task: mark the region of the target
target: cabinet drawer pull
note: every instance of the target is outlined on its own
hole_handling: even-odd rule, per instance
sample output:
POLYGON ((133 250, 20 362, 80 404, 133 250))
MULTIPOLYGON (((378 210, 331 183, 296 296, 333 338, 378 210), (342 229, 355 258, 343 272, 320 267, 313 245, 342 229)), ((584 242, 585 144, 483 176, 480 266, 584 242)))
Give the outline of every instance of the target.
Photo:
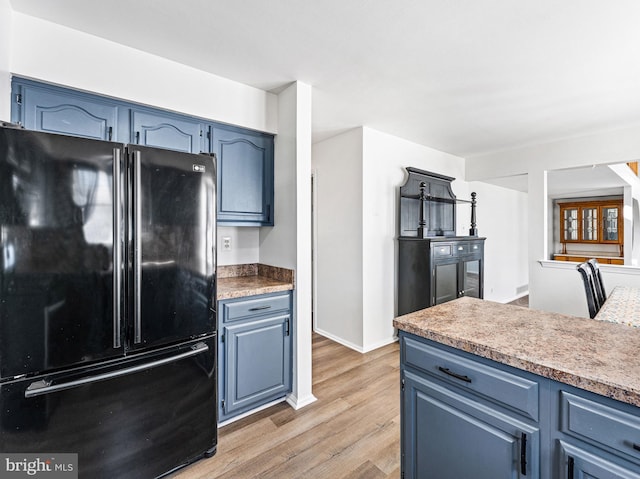
POLYGON ((640 445, 636 443, 633 443, 632 446, 634 450, 639 451, 640 451, 640 445))
POLYGON ((255 307, 249 309, 248 311, 256 311, 270 309, 271 307, 271 305, 267 305, 263 306, 255 307))
POLYGON ((439 366, 438 369, 442 372, 457 379, 461 380, 465 382, 470 383, 472 382, 471 378, 465 375, 461 375, 454 372, 446 368, 439 366))

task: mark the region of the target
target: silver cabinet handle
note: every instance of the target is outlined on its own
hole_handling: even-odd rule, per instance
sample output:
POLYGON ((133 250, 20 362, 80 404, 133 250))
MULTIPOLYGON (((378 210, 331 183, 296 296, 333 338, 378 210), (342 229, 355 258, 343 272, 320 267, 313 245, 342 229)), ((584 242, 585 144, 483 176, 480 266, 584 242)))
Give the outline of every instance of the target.
POLYGON ((24 398, 30 398, 64 390, 70 389, 84 385, 120 377, 148 369, 171 363, 179 360, 198 355, 209 350, 209 346, 204 343, 200 342, 192 346, 190 350, 184 352, 173 356, 142 364, 127 368, 113 371, 106 373, 90 376, 67 382, 52 385, 50 381, 42 380, 31 383, 25 391, 24 398))
POLYGON ((121 152, 120 148, 114 148, 113 153, 113 220, 114 224, 113 231, 113 347, 118 349, 121 345, 120 315, 121 301, 121 264, 122 260, 121 241, 121 184, 120 172, 121 152))
POLYGON ((141 306, 142 256, 141 223, 142 207, 140 195, 141 179, 140 171, 141 165, 141 155, 140 151, 133 151, 134 164, 133 167, 133 194, 134 212, 133 216, 134 230, 134 262, 133 266, 134 280, 134 343, 138 344, 142 342, 141 331, 141 306))

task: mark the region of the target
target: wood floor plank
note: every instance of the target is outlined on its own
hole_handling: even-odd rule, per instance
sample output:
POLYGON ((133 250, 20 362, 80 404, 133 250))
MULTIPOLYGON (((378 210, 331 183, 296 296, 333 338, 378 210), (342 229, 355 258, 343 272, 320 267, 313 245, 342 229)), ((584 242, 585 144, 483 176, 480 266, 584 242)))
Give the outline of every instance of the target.
POLYGON ((313 352, 313 393, 319 400, 297 411, 282 403, 223 427, 219 431, 218 451, 214 457, 200 461, 171 475, 171 479, 240 479, 247 478, 364 479, 397 479, 400 475, 400 419, 399 350, 397 342, 365 354, 361 354, 314 333, 312 342, 313 352))

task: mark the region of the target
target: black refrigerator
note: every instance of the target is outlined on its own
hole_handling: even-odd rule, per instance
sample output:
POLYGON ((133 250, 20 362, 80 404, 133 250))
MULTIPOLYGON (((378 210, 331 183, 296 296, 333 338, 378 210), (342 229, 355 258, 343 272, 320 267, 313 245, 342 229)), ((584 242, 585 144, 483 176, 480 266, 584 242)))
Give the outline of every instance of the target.
POLYGON ((217 442, 215 268, 215 202, 216 168, 215 157, 45 133, 4 126, 0 128, 0 453, 77 453, 80 478, 154 478, 215 452, 217 442))

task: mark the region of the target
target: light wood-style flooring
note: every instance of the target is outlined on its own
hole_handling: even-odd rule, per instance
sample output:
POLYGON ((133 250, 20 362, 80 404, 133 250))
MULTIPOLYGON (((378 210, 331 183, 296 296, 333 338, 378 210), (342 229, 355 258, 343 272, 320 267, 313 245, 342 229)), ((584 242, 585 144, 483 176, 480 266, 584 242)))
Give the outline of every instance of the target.
POLYGON ((214 457, 202 460, 172 475, 170 479, 256 478, 303 479, 371 479, 400 477, 400 416, 399 349, 397 342, 366 354, 360 354, 321 336, 313 334, 313 393, 318 401, 297 411, 282 403, 219 429, 218 451, 214 457))

